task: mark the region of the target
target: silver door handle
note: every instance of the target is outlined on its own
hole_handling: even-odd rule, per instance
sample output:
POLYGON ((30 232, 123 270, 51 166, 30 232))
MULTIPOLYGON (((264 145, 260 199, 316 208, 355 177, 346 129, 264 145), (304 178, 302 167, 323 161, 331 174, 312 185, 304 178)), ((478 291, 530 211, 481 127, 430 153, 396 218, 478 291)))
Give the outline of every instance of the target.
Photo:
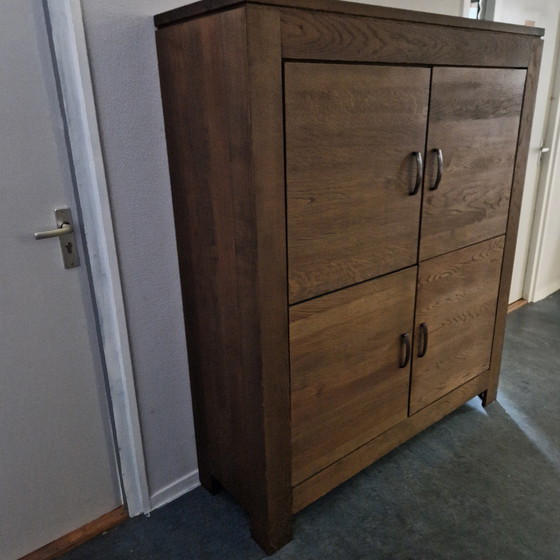
POLYGON ((443 154, 441 149, 433 149, 432 152, 436 153, 437 163, 437 172, 435 180, 433 185, 428 189, 431 191, 437 190, 440 184, 442 178, 443 172, 443 154))
POLYGON ((61 236, 73 233, 73 228, 70 224, 66 223, 62 223, 60 227, 56 229, 39 232, 34 233, 34 237, 38 240, 57 237, 61 237, 61 236))
POLYGON ((72 218, 70 209, 66 208, 55 209, 55 221, 57 228, 50 230, 35 233, 34 236, 37 240, 52 238, 58 238, 62 254, 64 266, 67 269, 79 266, 80 262, 74 231, 72 218))

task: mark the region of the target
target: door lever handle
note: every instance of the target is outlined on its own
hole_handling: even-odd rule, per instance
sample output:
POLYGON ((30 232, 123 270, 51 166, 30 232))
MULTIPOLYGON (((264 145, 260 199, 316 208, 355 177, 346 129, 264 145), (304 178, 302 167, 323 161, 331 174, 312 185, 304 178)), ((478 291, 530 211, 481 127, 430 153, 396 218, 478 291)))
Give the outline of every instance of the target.
POLYGON ((69 208, 60 208, 55 210, 56 229, 48 230, 34 233, 34 238, 38 240, 58 237, 62 254, 64 267, 67 269, 79 266, 80 262, 74 231, 71 213, 69 208))
POLYGON ((56 229, 39 232, 33 233, 36 240, 58 237, 69 234, 73 233, 73 227, 68 223, 63 223, 56 229))

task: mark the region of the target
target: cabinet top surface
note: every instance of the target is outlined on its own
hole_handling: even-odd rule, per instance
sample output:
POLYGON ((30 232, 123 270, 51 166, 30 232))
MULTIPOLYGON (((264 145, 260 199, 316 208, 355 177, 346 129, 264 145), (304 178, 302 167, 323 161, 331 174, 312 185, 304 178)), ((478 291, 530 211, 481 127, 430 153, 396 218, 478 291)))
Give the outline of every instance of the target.
POLYGON ((159 28, 198 16, 232 7, 250 4, 265 5, 282 8, 297 8, 318 11, 352 15, 366 16, 384 19, 398 20, 456 27, 530 35, 539 37, 544 35, 544 29, 489 21, 474 20, 460 17, 393 8, 383 7, 367 4, 337 0, 202 0, 154 16, 155 25, 159 28))

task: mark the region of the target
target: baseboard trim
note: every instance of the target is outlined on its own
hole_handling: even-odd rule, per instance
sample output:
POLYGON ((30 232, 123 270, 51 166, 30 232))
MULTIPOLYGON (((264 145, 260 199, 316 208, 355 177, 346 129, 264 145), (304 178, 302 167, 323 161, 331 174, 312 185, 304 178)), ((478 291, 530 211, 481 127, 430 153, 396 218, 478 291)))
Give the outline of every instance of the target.
POLYGON ((198 470, 195 470, 190 473, 159 490, 151 496, 151 509, 153 510, 163 506, 181 496, 192 490, 200 485, 198 474, 198 470))
POLYGON ((515 301, 509 304, 507 312, 509 313, 526 305, 529 302, 526 300, 521 298, 521 299, 515 301))
POLYGON ((52 560, 57 557, 96 536, 128 519, 128 512, 124 505, 114 510, 52 542, 35 551, 24 556, 19 560, 52 560))

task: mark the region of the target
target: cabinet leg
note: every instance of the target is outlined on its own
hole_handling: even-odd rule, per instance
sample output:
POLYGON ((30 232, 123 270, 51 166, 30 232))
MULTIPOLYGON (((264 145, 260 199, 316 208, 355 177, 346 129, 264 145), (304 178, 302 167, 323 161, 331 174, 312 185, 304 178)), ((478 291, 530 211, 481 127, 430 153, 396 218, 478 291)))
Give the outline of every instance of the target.
POLYGON ((292 540, 292 517, 290 514, 274 520, 268 519, 263 516, 251 515, 250 523, 251 525, 251 534, 253 538, 269 556, 274 553, 286 544, 292 540))
POLYGON ((222 489, 222 486, 218 480, 213 476, 209 473, 203 470, 199 470, 199 477, 201 484, 210 494, 215 495, 222 489))
POLYGON ((482 401, 482 406, 485 407, 492 403, 496 400, 497 396, 497 387, 493 387, 488 389, 479 395, 482 401))

